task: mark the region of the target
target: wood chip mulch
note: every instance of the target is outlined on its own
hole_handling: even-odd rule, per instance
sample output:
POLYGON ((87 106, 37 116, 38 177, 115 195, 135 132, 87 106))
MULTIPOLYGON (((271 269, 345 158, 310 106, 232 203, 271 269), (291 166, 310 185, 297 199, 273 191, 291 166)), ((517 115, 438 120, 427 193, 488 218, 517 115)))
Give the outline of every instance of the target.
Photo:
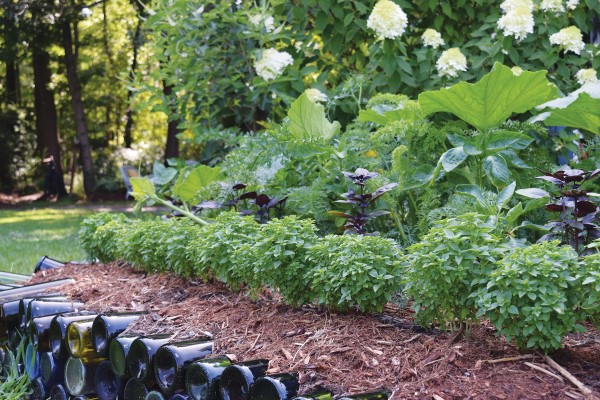
MULTIPOLYGON (((150 313, 129 330, 149 334, 170 332, 175 339, 189 339, 208 331, 215 336, 215 354, 234 354, 239 361, 261 358, 269 359, 269 373, 294 371, 299 373, 302 394, 320 386, 331 390, 337 395, 358 393, 386 388, 393 392, 392 399, 584 399, 583 393, 546 363, 541 355, 520 353, 512 345, 497 337, 493 328, 484 324, 457 338, 453 332, 427 331, 412 324, 410 311, 389 305, 382 314, 338 313, 312 307, 293 308, 280 303, 278 296, 266 291, 253 300, 244 292, 232 292, 220 283, 204 283, 167 274, 145 274, 123 263, 66 265, 63 269, 39 273, 32 278, 32 283, 73 276, 78 281, 61 289, 66 294, 86 302, 87 309, 101 311, 145 310, 150 313), (520 356, 516 361, 490 363, 485 361, 520 356), (534 367, 545 369, 549 374, 534 367)), ((590 326, 585 333, 569 335, 565 340, 565 349, 552 355, 555 360, 600 397, 600 332, 590 326)))

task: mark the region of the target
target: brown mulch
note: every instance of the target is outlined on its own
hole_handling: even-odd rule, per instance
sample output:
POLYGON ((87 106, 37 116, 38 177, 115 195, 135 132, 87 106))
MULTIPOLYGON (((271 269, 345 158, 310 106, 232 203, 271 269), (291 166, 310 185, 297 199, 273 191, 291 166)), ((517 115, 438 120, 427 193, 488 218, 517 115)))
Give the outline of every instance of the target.
MULTIPOLYGON (((370 391, 385 387, 393 392, 394 399, 584 399, 577 388, 565 379, 557 378, 528 366, 526 362, 543 368, 559 376, 538 354, 531 353, 532 358, 492 364, 484 361, 525 355, 495 335, 493 328, 482 324, 456 339, 453 332, 426 331, 412 325, 410 312, 391 305, 378 315, 336 313, 313 307, 292 308, 281 303, 276 295, 266 292, 254 299, 243 292, 235 293, 218 283, 207 284, 166 274, 150 275, 137 271, 124 264, 113 263, 109 265, 69 265, 62 269, 40 273, 32 279, 32 283, 65 277, 76 277, 77 283, 61 288, 66 294, 86 302, 87 308, 99 311, 147 310, 149 314, 137 323, 131 330, 149 334, 169 332, 177 339, 187 339, 210 331, 215 336, 215 354, 233 354, 240 360, 263 358, 270 359, 269 373, 296 371, 300 374, 301 392, 307 392, 318 386, 326 387, 338 395, 370 391)), ((600 332, 590 327, 585 333, 569 335, 565 340, 565 349, 553 355, 555 360, 600 397, 600 332)))

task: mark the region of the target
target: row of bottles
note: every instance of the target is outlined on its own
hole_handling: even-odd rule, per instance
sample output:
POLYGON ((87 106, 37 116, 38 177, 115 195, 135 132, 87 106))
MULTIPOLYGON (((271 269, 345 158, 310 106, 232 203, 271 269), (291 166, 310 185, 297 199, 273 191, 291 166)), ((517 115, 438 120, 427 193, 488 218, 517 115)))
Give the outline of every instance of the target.
MULTIPOLYGON (((9 365, 14 358, 13 352, 22 336, 26 339, 24 370, 31 379, 31 400, 45 399, 56 400, 70 399, 133 400, 334 400, 333 393, 326 391, 319 391, 298 396, 300 387, 297 374, 289 373, 266 375, 269 360, 259 359, 236 362, 228 357, 213 354, 213 337, 208 334, 187 341, 174 341, 170 335, 150 335, 142 336, 122 333, 145 313, 99 313, 83 309, 83 302, 70 300, 60 292, 44 293, 32 286, 23 292, 29 297, 16 298, 11 293, 3 297, 3 292, 18 288, 0 289, 0 335, 7 340, 8 346, 0 346, 0 366, 9 365)), ((336 400, 360 399, 365 400, 387 400, 389 393, 378 392, 336 398, 336 400)), ((44 291, 61 286, 41 284, 44 291)), ((70 283, 68 279, 60 282, 70 283)))

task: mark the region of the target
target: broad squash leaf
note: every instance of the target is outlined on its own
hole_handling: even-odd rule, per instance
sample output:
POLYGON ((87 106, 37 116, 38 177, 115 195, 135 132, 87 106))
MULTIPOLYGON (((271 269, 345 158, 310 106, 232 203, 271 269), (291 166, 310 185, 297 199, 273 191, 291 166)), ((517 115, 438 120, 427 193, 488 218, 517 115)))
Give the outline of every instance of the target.
POLYGON ((150 196, 155 196, 156 193, 154 184, 149 178, 145 177, 133 177, 129 179, 132 186, 132 190, 131 195, 138 201, 142 201, 146 200, 150 196))
POLYGON ((179 179, 173 189, 173 193, 183 201, 188 202, 192 201, 199 190, 213 182, 218 181, 221 177, 220 173, 221 171, 219 167, 212 168, 205 165, 199 165, 199 166, 190 171, 183 179, 179 179))
POLYGON ((385 125, 391 122, 404 120, 409 121, 419 121, 423 120, 425 116, 420 107, 418 102, 413 100, 407 100, 399 106, 400 108, 390 110, 386 110, 382 112, 376 109, 362 110, 359 113, 358 120, 362 122, 373 122, 381 125, 385 125))
POLYGON ((589 94, 584 92, 580 92, 575 100, 563 108, 555 108, 547 109, 547 112, 542 114, 533 120, 542 120, 546 126, 564 126, 583 129, 598 135, 600 135, 600 98, 594 98, 589 94))
POLYGON ((153 167, 153 175, 151 179, 152 182, 158 185, 164 185, 172 181, 177 174, 177 169, 170 167, 165 167, 160 161, 155 161, 153 167))
POLYGON ((312 101, 304 93, 293 102, 288 113, 288 117, 290 122, 289 129, 294 137, 301 140, 319 140, 328 141, 332 139, 334 135, 340 131, 341 127, 340 123, 336 121, 332 123, 328 121, 325 115, 325 111, 323 106, 312 101))
POLYGON ((449 112, 483 132, 500 125, 514 113, 523 113, 534 107, 558 96, 558 89, 546 79, 546 71, 531 72, 525 71, 517 77, 508 67, 496 62, 491 72, 485 75, 479 82, 472 84, 465 82, 461 82, 449 88, 421 93, 418 98, 421 109, 426 115, 436 112, 449 112))

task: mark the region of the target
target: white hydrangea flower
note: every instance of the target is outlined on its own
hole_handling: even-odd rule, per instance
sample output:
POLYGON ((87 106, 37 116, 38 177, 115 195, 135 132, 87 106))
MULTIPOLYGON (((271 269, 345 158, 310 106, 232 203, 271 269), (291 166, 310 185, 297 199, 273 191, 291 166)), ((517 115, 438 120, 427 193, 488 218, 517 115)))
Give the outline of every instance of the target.
POLYGON ((524 39, 529 33, 533 33, 534 23, 533 13, 527 6, 521 6, 513 9, 508 12, 499 19, 497 23, 498 27, 503 30, 504 37, 513 35, 517 40, 524 39))
POLYGON ((328 98, 325 94, 320 91, 320 90, 312 88, 310 88, 305 90, 305 94, 307 95, 308 99, 316 103, 325 102, 327 102, 328 98))
POLYGON ((262 21, 262 15, 260 14, 251 14, 253 15, 249 15, 248 20, 251 25, 255 27, 259 27, 261 25, 262 21))
POLYGON ((523 70, 521 67, 517 66, 513 66, 511 69, 511 70, 515 76, 520 76, 522 74, 523 70))
POLYGON ((596 69, 583 69, 579 70, 576 74, 576 78, 579 84, 583 85, 587 83, 593 83, 598 81, 596 69))
POLYGON ((543 11, 552 12, 564 12, 565 10, 561 0, 542 0, 540 7, 543 11))
POLYGON ((458 75, 458 71, 467 71, 467 61, 465 56, 461 53, 459 48, 451 48, 451 49, 444 51, 436 63, 437 70, 439 75, 444 76, 456 77, 458 75))
POLYGON ((280 52, 272 48, 262 51, 261 59, 255 62, 254 66, 258 76, 267 81, 274 79, 280 75, 287 66, 291 65, 294 61, 291 55, 284 51, 280 52))
POLYGON ((404 32, 408 23, 407 15, 404 12, 397 4, 389 0, 379 0, 375 5, 367 21, 367 27, 376 31, 380 39, 393 39, 401 36, 404 32))
POLYGON ((583 37, 581 32, 578 27, 572 26, 560 30, 558 33, 556 33, 550 36, 550 43, 561 46, 564 52, 570 51, 578 55, 584 49, 585 45, 583 41, 583 37))
POLYGON ((580 1, 581 0, 568 0, 566 4, 568 9, 573 10, 577 7, 580 1))
POLYGON ((442 37, 441 38, 441 33, 433 29, 426 29, 422 36, 423 41, 425 46, 430 46, 436 49, 440 46, 443 46, 445 43, 442 37))
POLYGON ((526 7, 531 11, 533 11, 534 5, 532 0, 506 0, 502 3, 501 3, 500 7, 503 11, 503 12, 507 13, 519 7, 526 7))
POLYGON ((87 18, 91 16, 92 14, 92 10, 90 8, 86 7, 85 7, 81 9, 80 13, 83 18, 87 18))

